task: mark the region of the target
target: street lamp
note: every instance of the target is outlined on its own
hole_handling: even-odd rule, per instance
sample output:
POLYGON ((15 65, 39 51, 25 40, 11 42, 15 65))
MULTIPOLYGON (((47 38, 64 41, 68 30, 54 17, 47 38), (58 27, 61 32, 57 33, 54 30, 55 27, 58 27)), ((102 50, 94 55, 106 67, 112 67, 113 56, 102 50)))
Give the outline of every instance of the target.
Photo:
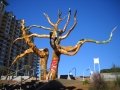
POLYGON ((74 69, 75 75, 76 78, 76 68, 74 66, 69 72, 69 76, 74 69))
POLYGON ((82 80, 84 81, 85 80, 84 76, 84 72, 83 70, 83 75, 82 80))
POLYGON ((91 77, 93 73, 93 72, 90 67, 90 66, 88 67, 90 68, 86 69, 90 71, 90 79, 91 81, 91 77))

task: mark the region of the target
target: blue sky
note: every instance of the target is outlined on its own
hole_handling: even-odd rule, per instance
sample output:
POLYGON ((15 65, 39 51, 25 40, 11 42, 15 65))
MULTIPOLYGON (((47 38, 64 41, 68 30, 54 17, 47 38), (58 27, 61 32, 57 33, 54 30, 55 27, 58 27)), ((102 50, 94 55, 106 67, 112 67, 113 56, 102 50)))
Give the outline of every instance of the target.
MULTIPOLYGON (((57 13, 59 8, 62 12, 63 16, 67 15, 69 7, 72 11, 71 21, 68 29, 73 22, 73 15, 75 10, 77 10, 78 11, 77 16, 77 20, 78 24, 69 36, 69 37, 62 41, 61 45, 67 46, 70 45, 74 45, 78 42, 77 41, 83 38, 88 38, 98 40, 105 40, 108 38, 111 31, 115 26, 118 26, 117 30, 114 33, 113 38, 111 42, 107 44, 99 45, 91 43, 87 43, 83 45, 77 54, 73 56, 69 56, 63 55, 61 56, 61 60, 59 64, 59 74, 68 74, 68 73, 74 66, 77 70, 77 75, 82 75, 83 71, 86 75, 89 75, 89 71, 85 70, 90 66, 93 71, 93 58, 98 57, 99 57, 100 61, 101 69, 107 68, 111 68, 113 64, 115 64, 120 67, 120 0, 8 0, 9 6, 7 7, 7 11, 11 11, 16 15, 17 19, 25 19, 26 21, 26 25, 33 25, 31 24, 41 25, 45 26, 50 27, 50 26, 45 18, 43 14, 44 12, 48 14, 54 23, 57 19, 57 13)), ((48 39, 44 39, 36 38, 35 40, 35 44, 36 44, 38 48, 43 48, 48 47, 50 50, 50 54, 49 58, 48 67, 50 66, 52 51, 52 50, 49 44, 49 40, 48 39)), ((33 29, 31 30, 33 33, 46 34, 44 33, 49 33, 49 31, 45 31, 41 29, 33 29)), ((64 25, 65 21, 60 25, 60 29, 64 25)))

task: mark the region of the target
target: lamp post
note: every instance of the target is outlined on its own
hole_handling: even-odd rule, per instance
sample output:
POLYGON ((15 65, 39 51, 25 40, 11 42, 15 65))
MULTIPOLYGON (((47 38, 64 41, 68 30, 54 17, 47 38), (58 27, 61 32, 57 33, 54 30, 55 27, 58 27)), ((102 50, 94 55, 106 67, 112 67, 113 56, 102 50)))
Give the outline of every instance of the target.
POLYGON ((85 80, 84 77, 84 72, 83 70, 83 75, 82 80, 84 81, 85 80))
POLYGON ((75 75, 76 78, 76 68, 74 67, 69 71, 69 75, 74 69, 75 75))
POLYGON ((92 78, 91 77, 93 73, 93 72, 90 67, 90 66, 88 67, 90 68, 86 69, 90 71, 90 81, 92 78))
POLYGON ((69 71, 68 75, 68 79, 70 79, 70 75, 72 75, 72 72, 74 69, 75 75, 76 78, 76 68, 74 67, 69 71))

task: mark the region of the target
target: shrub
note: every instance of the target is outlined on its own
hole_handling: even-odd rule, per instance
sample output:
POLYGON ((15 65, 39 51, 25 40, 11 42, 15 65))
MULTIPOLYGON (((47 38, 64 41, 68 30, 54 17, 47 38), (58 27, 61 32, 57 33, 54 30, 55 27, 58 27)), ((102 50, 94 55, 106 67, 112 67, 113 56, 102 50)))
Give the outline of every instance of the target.
POLYGON ((118 76, 116 76, 116 78, 114 82, 114 86, 115 90, 120 90, 120 77, 118 76))
POLYGON ((92 80, 92 87, 88 90, 108 90, 108 87, 106 83, 102 77, 99 73, 94 73, 92 77, 93 82, 92 80))
POLYGON ((89 84, 89 81, 88 80, 84 80, 83 83, 83 85, 89 84))

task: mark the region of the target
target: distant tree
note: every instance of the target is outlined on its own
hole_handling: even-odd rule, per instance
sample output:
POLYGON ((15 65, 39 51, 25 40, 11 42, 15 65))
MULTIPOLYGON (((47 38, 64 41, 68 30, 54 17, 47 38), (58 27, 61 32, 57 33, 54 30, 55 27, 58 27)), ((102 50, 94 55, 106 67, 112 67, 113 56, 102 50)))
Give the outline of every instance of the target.
POLYGON ((120 67, 115 65, 114 63, 111 69, 112 72, 120 72, 120 67))
POLYGON ((102 68, 101 73, 120 73, 120 67, 115 65, 114 63, 113 66, 109 69, 103 69, 102 68))

